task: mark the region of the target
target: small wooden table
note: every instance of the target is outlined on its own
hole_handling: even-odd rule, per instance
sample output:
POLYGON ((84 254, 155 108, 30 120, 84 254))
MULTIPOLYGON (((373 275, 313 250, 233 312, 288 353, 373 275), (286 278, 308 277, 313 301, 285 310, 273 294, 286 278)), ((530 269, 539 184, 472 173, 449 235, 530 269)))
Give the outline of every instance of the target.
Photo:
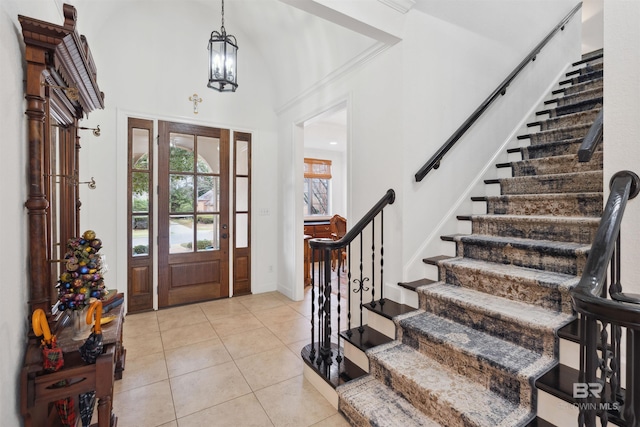
POLYGON ((64 355, 64 367, 57 372, 47 373, 43 371, 41 358, 37 362, 37 352, 41 353, 38 343, 30 343, 27 350, 26 361, 21 373, 21 411, 24 417, 26 427, 50 426, 56 422, 49 412, 49 404, 54 401, 73 396, 75 403, 79 394, 96 391, 98 427, 113 427, 117 425, 117 418, 112 412, 113 385, 116 377, 121 378, 126 352, 122 344, 123 316, 123 307, 119 306, 110 311, 108 315, 116 315, 115 319, 102 327, 104 349, 102 354, 98 357, 95 364, 87 364, 81 359, 78 349, 85 342, 72 340, 73 329, 70 324, 66 326, 58 334, 58 346, 62 348, 64 355), (57 385, 64 380, 64 386, 57 385))

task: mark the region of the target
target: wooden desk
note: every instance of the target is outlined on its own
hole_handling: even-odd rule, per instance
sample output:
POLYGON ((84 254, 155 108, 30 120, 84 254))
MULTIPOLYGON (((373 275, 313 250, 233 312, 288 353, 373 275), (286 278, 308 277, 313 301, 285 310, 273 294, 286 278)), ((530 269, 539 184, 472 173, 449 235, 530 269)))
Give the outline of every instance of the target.
POLYGON ((78 350, 84 341, 75 341, 71 339, 73 332, 70 324, 58 333, 58 344, 64 351, 64 367, 57 372, 47 373, 43 371, 41 353, 39 342, 30 342, 27 350, 26 361, 21 373, 21 410, 27 427, 39 427, 56 425, 57 415, 49 413, 49 404, 55 400, 73 397, 77 405, 77 398, 79 394, 95 390, 96 394, 98 421, 98 427, 113 427, 117 425, 117 418, 112 412, 113 384, 118 374, 121 378, 126 352, 122 345, 123 309, 120 305, 108 313, 117 315, 116 319, 102 326, 104 350, 94 364, 87 365, 80 357, 78 350), (65 386, 57 386, 62 381, 66 381, 65 386))

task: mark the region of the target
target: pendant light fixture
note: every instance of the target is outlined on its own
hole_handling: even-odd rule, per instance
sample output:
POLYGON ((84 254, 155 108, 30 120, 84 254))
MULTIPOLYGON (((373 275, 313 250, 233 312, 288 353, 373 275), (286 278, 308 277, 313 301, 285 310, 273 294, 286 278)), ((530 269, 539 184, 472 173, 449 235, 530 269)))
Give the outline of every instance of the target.
POLYGON ((237 88, 237 52, 238 48, 236 38, 232 35, 227 35, 224 25, 224 0, 222 0, 222 24, 219 32, 214 30, 211 34, 208 47, 209 53, 209 80, 207 86, 221 92, 235 92, 237 88))

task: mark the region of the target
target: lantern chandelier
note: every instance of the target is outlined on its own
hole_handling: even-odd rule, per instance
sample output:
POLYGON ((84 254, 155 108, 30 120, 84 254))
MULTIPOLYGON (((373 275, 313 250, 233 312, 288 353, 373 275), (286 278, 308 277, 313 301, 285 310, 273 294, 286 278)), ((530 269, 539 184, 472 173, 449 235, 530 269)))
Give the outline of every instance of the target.
POLYGON ((208 47, 209 53, 209 80, 207 86, 220 92, 235 92, 237 88, 237 53, 238 47, 236 39, 233 35, 227 35, 224 25, 224 0, 222 0, 222 24, 219 32, 214 30, 211 34, 208 47))

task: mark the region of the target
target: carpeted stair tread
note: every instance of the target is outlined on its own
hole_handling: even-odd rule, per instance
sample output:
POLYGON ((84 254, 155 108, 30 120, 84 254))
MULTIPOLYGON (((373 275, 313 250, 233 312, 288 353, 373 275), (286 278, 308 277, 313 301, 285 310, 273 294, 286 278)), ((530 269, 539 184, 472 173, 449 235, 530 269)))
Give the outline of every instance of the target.
POLYGON ((514 194, 565 193, 602 192, 603 170, 594 170, 596 171, 575 172, 543 175, 523 176, 499 179, 502 195, 514 194))
MULTIPOLYGON (((419 336, 438 346, 440 352, 442 352, 441 363, 450 363, 450 368, 455 371, 460 368, 467 366, 483 371, 494 370, 510 374, 523 380, 525 384, 534 380, 557 363, 553 358, 539 353, 461 324, 428 312, 419 312, 411 316, 403 318, 400 322, 403 331, 402 342, 415 348, 419 351, 411 342, 414 336, 419 336), (464 354, 467 358, 456 368, 456 359, 450 355, 464 354), (477 366, 470 365, 479 362, 477 366)), ((489 381, 487 377, 485 384, 489 381)))
POLYGON ((538 144, 565 140, 578 138, 583 139, 587 134, 591 126, 591 122, 586 124, 583 124, 565 127, 556 129, 544 130, 537 132, 519 136, 516 139, 529 139, 531 145, 536 145, 538 144))
POLYGON ((541 131, 560 129, 575 126, 581 126, 586 124, 591 125, 598 114, 601 108, 594 108, 584 111, 576 112, 555 117, 540 121, 541 122, 532 123, 532 126, 540 126, 541 131))
POLYGON ((601 192, 588 192, 584 193, 558 193, 538 194, 532 195, 524 194, 493 196, 488 196, 484 198, 487 203, 487 212, 491 214, 536 215, 571 216, 581 216, 600 217, 603 207, 603 196, 601 192))
MULTIPOLYGON (((520 152, 523 160, 544 158, 563 155, 577 154, 584 138, 573 138, 565 140, 545 142, 530 146, 516 148, 509 152, 520 152)), ((602 145, 599 145, 595 151, 602 151, 602 145)))
POLYGON ((512 237, 543 240, 558 240, 585 244, 589 244, 593 241, 600 219, 596 217, 574 217, 543 215, 495 215, 487 214, 471 216, 473 234, 488 235, 494 235, 504 237, 512 237))
POLYGON ((408 427, 416 426, 429 427, 439 427, 440 424, 432 420, 418 410, 399 394, 370 375, 367 375, 336 388, 339 398, 339 408, 349 421, 351 425, 367 425, 383 427, 399 426, 408 427))
MULTIPOLYGON (((587 111, 596 108, 601 109, 603 104, 603 98, 600 92, 600 96, 579 98, 574 95, 570 96, 570 99, 560 105, 559 99, 555 101, 556 107, 551 109, 541 111, 536 113, 537 116, 543 116, 548 114, 548 118, 561 117, 582 111, 587 111)), ((597 94, 596 90, 593 94, 597 94)))
POLYGON ((516 404, 489 390, 476 382, 442 367, 439 363, 408 346, 395 341, 372 350, 368 354, 371 360, 373 375, 382 382, 392 386, 421 411, 440 424, 448 426, 475 426, 502 427, 522 425, 534 416, 529 409, 516 404))
POLYGON ((580 92, 555 98, 545 102, 545 104, 555 104, 556 108, 565 107, 577 104, 581 102, 602 98, 603 91, 602 87, 590 89, 580 92))
POLYGON ((550 240, 539 240, 522 238, 472 234, 456 237, 457 249, 456 247, 457 256, 462 256, 494 263, 509 264, 518 266, 558 272, 568 274, 581 274, 591 245, 569 242, 561 242, 550 240))
POLYGON ((553 91, 552 94, 557 94, 561 93, 565 95, 569 95, 574 94, 588 90, 596 88, 602 88, 603 86, 604 79, 601 77, 595 79, 574 84, 570 86, 563 87, 553 91))
POLYGON ((510 164, 512 171, 514 177, 522 176, 545 175, 563 173, 575 173, 598 170, 602 170, 603 160, 603 153, 600 151, 594 153, 589 162, 578 162, 578 154, 570 154, 534 159, 530 159, 512 162, 510 164))
POLYGON ((440 275, 447 284, 464 287, 496 296, 535 305, 550 310, 572 314, 573 310, 569 290, 576 286, 579 280, 576 276, 559 273, 504 264, 489 263, 469 258, 458 257, 442 263, 440 275))
POLYGON ((494 333, 490 326, 484 323, 485 319, 499 320, 503 323, 513 325, 512 331, 505 330, 500 337, 521 345, 526 345, 534 351, 543 351, 548 354, 552 354, 555 349, 549 348, 548 343, 535 341, 542 340, 542 334, 554 336, 556 331, 574 319, 573 315, 546 309, 522 302, 499 297, 474 290, 442 282, 418 290, 422 302, 427 300, 429 305, 421 305, 425 310, 435 312, 429 307, 435 307, 433 300, 446 302, 447 310, 440 310, 444 316, 452 320, 461 321, 468 326, 472 326, 488 333, 494 333), (457 319, 450 317, 457 315, 450 309, 454 307, 458 308, 464 315, 466 319, 457 319), (512 336, 516 331, 523 336, 512 336), (532 334, 528 337, 524 335, 532 334))

